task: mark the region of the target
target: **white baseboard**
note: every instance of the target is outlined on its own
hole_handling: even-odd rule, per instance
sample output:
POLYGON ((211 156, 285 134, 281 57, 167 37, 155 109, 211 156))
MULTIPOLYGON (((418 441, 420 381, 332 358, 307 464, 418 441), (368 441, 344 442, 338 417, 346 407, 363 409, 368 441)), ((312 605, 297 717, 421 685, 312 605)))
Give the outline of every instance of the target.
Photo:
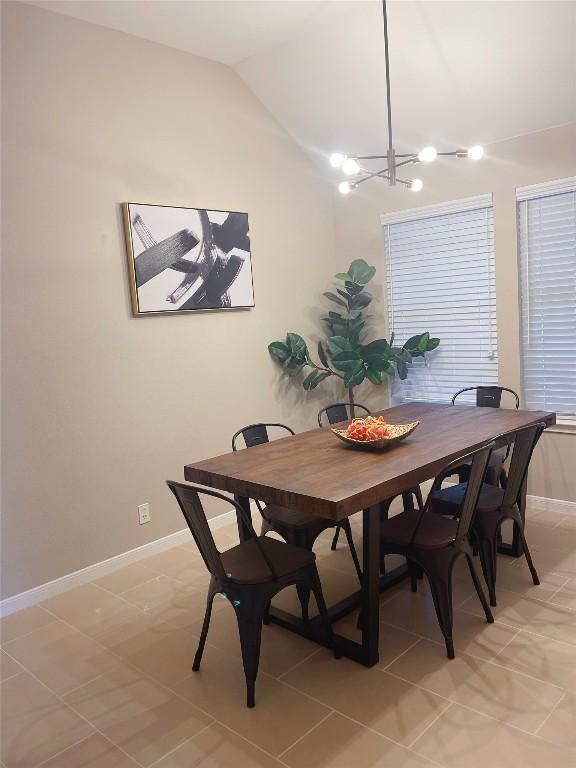
MULTIPOLYGON (((187 528, 169 535, 106 560, 92 565, 52 581, 0 601, 0 617, 6 616, 78 586, 91 582, 123 567, 165 550, 191 541, 191 534, 187 528)), ((528 495, 527 504, 534 509, 557 512, 569 515, 576 515, 576 502, 528 495)), ((231 510, 209 520, 210 528, 214 530, 229 524, 235 520, 235 510, 231 510)), ((432 480, 421 485, 423 492, 429 491, 432 480)))
MULTIPOLYGON (((175 546, 193 541, 189 529, 185 528, 162 538, 151 542, 46 583, 0 601, 0 617, 7 616, 17 611, 36 604, 76 587, 100 578, 123 567, 175 546)), ((208 520, 211 530, 215 530, 229 524, 235 520, 235 513, 233 509, 208 520)))

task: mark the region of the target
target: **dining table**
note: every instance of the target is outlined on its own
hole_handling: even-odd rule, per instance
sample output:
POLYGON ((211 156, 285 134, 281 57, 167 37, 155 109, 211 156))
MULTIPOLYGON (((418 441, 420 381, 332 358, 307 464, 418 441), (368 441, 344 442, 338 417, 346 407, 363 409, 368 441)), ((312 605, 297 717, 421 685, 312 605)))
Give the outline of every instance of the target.
MULTIPOLYGON (((380 571, 380 522, 385 500, 403 494, 406 506, 411 498, 410 489, 434 478, 453 460, 492 441, 498 448, 513 442, 516 430, 540 423, 550 427, 557 421, 553 412, 411 402, 375 412, 392 425, 420 421, 419 426, 407 437, 383 450, 373 450, 347 445, 333 434, 330 427, 319 428, 186 465, 184 469, 185 480, 233 494, 238 503, 250 514, 250 501, 257 500, 337 521, 362 513, 362 538, 363 568, 361 589, 328 608, 332 624, 360 607, 360 641, 334 633, 337 652, 370 668, 378 662, 380 593, 407 577, 407 569, 401 565, 383 575, 380 571)), ((274 605, 270 610, 270 621, 324 645, 328 642, 318 616, 306 621, 274 605)), ((516 535, 510 545, 502 544, 500 551, 515 557, 522 555, 521 544, 516 535)), ((238 514, 238 528, 241 541, 251 535, 238 514)), ((526 483, 519 504, 521 515, 525 513, 526 483)))

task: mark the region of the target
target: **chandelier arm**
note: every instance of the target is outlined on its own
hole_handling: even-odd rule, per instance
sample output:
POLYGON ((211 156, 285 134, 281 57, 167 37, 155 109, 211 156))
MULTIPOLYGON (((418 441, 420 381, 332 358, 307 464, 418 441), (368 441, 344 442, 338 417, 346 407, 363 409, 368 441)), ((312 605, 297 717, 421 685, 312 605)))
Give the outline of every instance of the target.
POLYGON ((384 35, 385 57, 386 80, 387 102, 388 132, 388 146, 390 154, 393 150, 392 125, 391 100, 391 90, 390 83, 389 60, 388 39, 387 16, 387 7, 386 0, 383 0, 382 4, 383 8, 383 27, 384 35))
POLYGON ((388 168, 382 170, 377 172, 369 173, 361 178, 356 180, 354 183, 358 185, 370 179, 378 177, 386 179, 389 179, 388 168))
MULTIPOLYGON (((401 162, 395 164, 395 168, 397 168, 410 164, 414 163, 414 157, 416 156, 410 156, 409 159, 401 161, 401 162)), ((398 155, 395 156, 398 157, 398 155)))

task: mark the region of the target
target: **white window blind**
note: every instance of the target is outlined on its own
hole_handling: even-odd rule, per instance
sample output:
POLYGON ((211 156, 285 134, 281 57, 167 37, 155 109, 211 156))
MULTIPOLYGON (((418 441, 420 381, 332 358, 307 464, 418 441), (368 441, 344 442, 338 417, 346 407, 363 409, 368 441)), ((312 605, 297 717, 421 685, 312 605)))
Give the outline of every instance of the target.
MULTIPOLYGON (((429 207, 383 216, 387 277, 387 294, 389 330, 395 333, 396 343, 400 345, 413 335, 427 331, 434 337, 440 337, 440 347, 429 356, 428 365, 420 358, 410 366, 407 380, 395 379, 392 386, 392 401, 396 403, 418 400, 447 403, 458 389, 469 386, 498 384, 498 376, 493 221, 492 199, 489 195, 439 206, 429 207)), ((468 399, 472 404, 475 397, 472 393, 468 399)))
POLYGON ((521 287, 521 317, 522 383, 524 404, 528 408, 556 411, 560 421, 576 421, 576 177, 553 183, 518 190, 518 226, 521 287))

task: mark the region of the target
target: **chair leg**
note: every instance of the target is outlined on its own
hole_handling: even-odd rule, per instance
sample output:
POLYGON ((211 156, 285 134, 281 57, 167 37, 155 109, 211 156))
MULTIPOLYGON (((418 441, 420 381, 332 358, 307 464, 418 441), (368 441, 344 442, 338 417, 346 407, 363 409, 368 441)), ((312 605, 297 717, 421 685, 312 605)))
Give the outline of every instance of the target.
POLYGON ((522 525, 516 521, 514 521, 519 536, 523 547, 523 552, 526 558, 527 562, 533 581, 534 585, 539 585, 540 583, 539 577, 532 560, 531 554, 526 541, 522 525))
POLYGON ((495 534, 493 540, 483 538, 478 540, 478 548, 484 577, 488 590, 490 602, 490 606, 496 606, 496 593, 495 589, 496 581, 496 545, 497 535, 495 534))
POLYGON ((326 638, 333 650, 335 658, 340 658, 340 654, 337 652, 333 633, 326 605, 324 598, 320 580, 316 565, 311 568, 311 588, 314 594, 318 607, 320 617, 326 634, 326 638))
POLYGON ((415 496, 417 500, 419 510, 423 510, 424 504, 422 494, 420 487, 421 486, 416 486, 413 490, 415 496))
POLYGON ((208 594, 206 611, 205 614, 198 647, 195 656, 192 668, 193 671, 198 671, 200 667, 201 661, 210 623, 213 600, 216 592, 210 589, 208 594))
POLYGON ((450 660, 455 657, 452 633, 453 620, 452 603, 451 571, 454 560, 449 563, 445 561, 441 563, 437 560, 431 562, 426 570, 431 590, 438 621, 445 641, 447 656, 450 660))
POLYGON ((302 617, 303 621, 309 621, 309 610, 310 588, 308 585, 302 582, 296 583, 296 586, 299 600, 301 605, 302 613, 302 617))
POLYGON ((335 551, 336 550, 340 532, 340 526, 337 526, 334 535, 331 546, 331 550, 335 551))
POLYGON ((251 708, 255 706, 255 683, 258 671, 261 642, 262 616, 252 613, 248 613, 243 610, 237 610, 237 618, 239 630, 242 655, 244 669, 246 682, 247 696, 247 707, 251 708))
POLYGON ((416 564, 412 561, 407 559, 407 563, 410 579, 411 591, 415 594, 418 590, 418 572, 419 570, 416 564))
POLYGON ((488 623, 494 623, 494 619, 481 585, 475 568, 472 556, 465 551, 465 555, 469 569, 476 591, 481 603, 488 623))
POLYGON ((346 536, 349 548, 354 564, 360 585, 362 585, 362 572, 359 561, 353 538, 350 522, 347 519, 338 527, 343 529, 346 536))

